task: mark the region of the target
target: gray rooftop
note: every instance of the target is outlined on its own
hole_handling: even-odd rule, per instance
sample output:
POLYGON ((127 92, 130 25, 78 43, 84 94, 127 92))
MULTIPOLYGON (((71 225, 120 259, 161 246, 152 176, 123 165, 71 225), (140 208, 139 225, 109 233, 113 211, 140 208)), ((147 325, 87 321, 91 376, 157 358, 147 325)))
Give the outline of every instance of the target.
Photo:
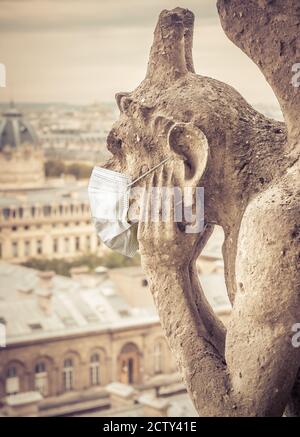
POLYGON ((46 186, 42 188, 15 192, 16 193, 7 191, 3 192, 0 192, 0 208, 37 205, 62 204, 67 204, 82 203, 89 204, 87 190, 87 186, 80 186, 79 187, 75 180, 74 182, 67 183, 62 187, 53 186, 53 187, 46 186))
POLYGON ((29 340, 35 340, 67 335, 110 330, 133 326, 140 324, 157 322, 158 318, 151 308, 132 311, 130 307, 121 295, 117 293, 116 287, 106 274, 96 279, 93 285, 90 280, 85 287, 84 281, 56 275, 52 279, 52 294, 49 314, 44 311, 39 303, 39 295, 43 294, 42 284, 36 270, 17 265, 13 265, 5 262, 0 262, 0 320, 5 322, 6 326, 7 344, 17 343, 29 340))
MULTIPOLYGON (((117 275, 110 274, 114 269, 107 273, 103 272, 92 275, 83 275, 72 278, 56 275, 52 279, 52 295, 50 301, 50 311, 46 312, 41 304, 41 298, 47 294, 47 289, 37 270, 0 261, 0 321, 6 323, 7 345, 26 341, 43 339, 69 335, 77 335, 92 332, 101 332, 159 322, 153 305, 148 302, 152 299, 148 287, 143 285, 140 280, 144 275, 140 267, 124 269, 116 269, 117 275), (134 302, 129 297, 128 290, 121 286, 122 282, 127 282, 131 278, 139 278, 136 282, 129 281, 128 287, 134 291, 135 298, 139 294, 139 302, 146 301, 146 306, 134 302)), ((200 280, 209 303, 217 313, 230 312, 231 308, 227 295, 223 275, 219 273, 201 275, 200 280)))

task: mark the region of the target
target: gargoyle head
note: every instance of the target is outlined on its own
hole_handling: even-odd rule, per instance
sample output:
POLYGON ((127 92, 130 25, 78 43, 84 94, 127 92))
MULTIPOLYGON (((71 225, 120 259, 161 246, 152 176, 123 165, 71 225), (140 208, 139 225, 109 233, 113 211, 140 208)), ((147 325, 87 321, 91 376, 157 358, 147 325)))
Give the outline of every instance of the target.
MULTIPOLYGON (((245 153, 242 149, 241 137, 247 136, 247 130, 257 123, 258 114, 232 87, 213 79, 195 74, 192 56, 194 17, 193 13, 187 9, 177 8, 170 11, 165 10, 161 12, 154 34, 154 40, 151 50, 146 76, 142 82, 133 92, 116 94, 116 100, 121 113, 119 119, 114 125, 107 138, 107 147, 113 156, 105 166, 116 171, 125 173, 134 179, 167 157, 176 154, 184 158, 186 183, 205 187, 206 199, 211 201, 211 209, 217 209, 225 191, 228 201, 228 192, 234 191, 234 176, 239 175, 239 171, 243 164, 241 157, 245 153), (230 175, 227 185, 223 184, 226 172, 230 175)), ((215 221, 215 211, 210 220, 215 221)), ((244 184, 247 188, 247 180, 244 184)))
POLYGON ((124 172, 134 178, 163 159, 174 153, 185 156, 186 172, 188 178, 195 177, 200 178, 206 167, 208 152, 207 141, 204 134, 193 122, 194 117, 193 104, 190 99, 193 79, 197 77, 194 73, 192 54, 192 43, 194 16, 188 9, 177 8, 172 11, 163 11, 160 15, 155 31, 146 77, 137 89, 130 93, 117 93, 116 99, 120 112, 120 117, 108 135, 107 146, 113 157, 106 166, 112 169, 124 172))

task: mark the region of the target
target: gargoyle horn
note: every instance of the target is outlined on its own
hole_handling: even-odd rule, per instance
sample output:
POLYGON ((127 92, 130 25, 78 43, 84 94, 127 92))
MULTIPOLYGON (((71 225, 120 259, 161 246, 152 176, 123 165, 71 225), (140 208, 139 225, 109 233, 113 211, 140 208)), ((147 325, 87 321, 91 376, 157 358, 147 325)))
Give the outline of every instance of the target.
POLYGON ((161 12, 154 34, 154 39, 150 54, 147 72, 147 78, 153 81, 163 81, 176 79, 184 75, 189 71, 194 72, 192 56, 192 46, 194 19, 193 13, 187 9, 180 8, 176 8, 170 11, 166 10, 161 12))

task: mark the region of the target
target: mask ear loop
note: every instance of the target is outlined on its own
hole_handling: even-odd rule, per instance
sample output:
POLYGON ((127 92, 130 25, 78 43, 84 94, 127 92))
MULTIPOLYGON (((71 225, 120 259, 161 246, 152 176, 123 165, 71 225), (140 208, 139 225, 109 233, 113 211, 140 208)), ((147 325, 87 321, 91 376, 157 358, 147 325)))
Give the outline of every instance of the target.
POLYGON ((129 188, 134 184, 154 171, 162 165, 166 163, 168 161, 174 157, 167 157, 158 164, 137 178, 127 185, 127 189, 129 188))

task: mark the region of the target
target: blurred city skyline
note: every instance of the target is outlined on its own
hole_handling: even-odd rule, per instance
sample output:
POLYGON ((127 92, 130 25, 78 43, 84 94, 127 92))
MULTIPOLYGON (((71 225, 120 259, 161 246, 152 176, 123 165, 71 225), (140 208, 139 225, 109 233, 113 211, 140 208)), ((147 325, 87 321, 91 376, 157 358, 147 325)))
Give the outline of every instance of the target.
POLYGON ((276 99, 271 89, 258 69, 245 55, 228 40, 220 25, 214 0, 187 0, 179 2, 172 0, 155 0, 151 2, 134 0, 112 0, 108 2, 101 0, 1 0, 0 34, 0 62, 5 64, 7 72, 7 87, 0 89, 0 102, 4 103, 12 99, 18 102, 63 102, 84 104, 96 101, 113 101, 116 92, 133 90, 144 78, 155 25, 160 11, 178 6, 187 7, 195 13, 194 60, 197 73, 213 77, 232 85, 251 103, 261 103, 269 105, 277 105, 276 99))

